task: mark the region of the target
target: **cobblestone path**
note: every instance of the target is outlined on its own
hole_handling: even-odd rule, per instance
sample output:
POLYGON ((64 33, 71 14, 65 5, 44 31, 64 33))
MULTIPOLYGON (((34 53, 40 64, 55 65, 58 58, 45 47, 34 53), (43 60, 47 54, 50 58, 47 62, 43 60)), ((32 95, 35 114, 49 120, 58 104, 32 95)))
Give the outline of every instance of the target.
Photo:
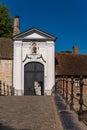
POLYGON ((64 100, 59 96, 55 96, 55 100, 59 113, 59 114, 61 118, 62 123, 64 128, 64 130, 87 130, 87 126, 81 121, 78 120, 78 115, 73 111, 71 111, 69 107, 64 104, 66 104, 64 100))
POLYGON ((58 115, 57 110, 54 101, 53 97, 41 96, 27 96, 11 97, 7 97, 1 96, 0 99, 0 130, 63 130, 62 123, 61 124, 59 113, 58 115))

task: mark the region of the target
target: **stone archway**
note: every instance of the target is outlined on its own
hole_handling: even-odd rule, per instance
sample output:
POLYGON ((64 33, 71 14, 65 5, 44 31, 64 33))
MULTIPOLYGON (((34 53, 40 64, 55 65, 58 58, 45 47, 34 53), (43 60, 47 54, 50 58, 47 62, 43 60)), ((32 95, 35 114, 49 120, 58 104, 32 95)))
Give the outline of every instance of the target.
POLYGON ((44 95, 44 65, 38 62, 30 62, 26 64, 25 63, 24 70, 24 95, 44 95))

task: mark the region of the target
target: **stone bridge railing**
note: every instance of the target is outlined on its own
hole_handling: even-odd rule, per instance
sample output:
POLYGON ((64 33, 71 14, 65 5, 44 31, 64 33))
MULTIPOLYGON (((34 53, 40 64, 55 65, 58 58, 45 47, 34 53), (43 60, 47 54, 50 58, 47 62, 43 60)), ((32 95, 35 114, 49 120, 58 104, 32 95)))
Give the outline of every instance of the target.
POLYGON ((75 110, 78 114, 78 118, 79 120, 83 119, 83 116, 87 122, 87 79, 85 78, 82 77, 84 76, 80 76, 77 78, 73 76, 69 77, 71 76, 67 77, 69 76, 63 76, 61 77, 57 77, 56 80, 56 85, 55 90, 56 88, 56 94, 58 94, 63 97, 64 100, 65 98, 66 104, 68 104, 69 105, 71 110, 75 110))

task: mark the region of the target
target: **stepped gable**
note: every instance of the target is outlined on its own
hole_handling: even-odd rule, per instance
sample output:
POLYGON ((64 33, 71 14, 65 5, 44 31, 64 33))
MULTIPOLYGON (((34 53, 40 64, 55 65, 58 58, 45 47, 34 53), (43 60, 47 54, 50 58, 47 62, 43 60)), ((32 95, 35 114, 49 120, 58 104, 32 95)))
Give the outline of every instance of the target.
POLYGON ((0 59, 12 59, 13 57, 13 43, 12 39, 8 38, 0 38, 0 59))
POLYGON ((84 75, 82 76, 87 76, 87 55, 75 54, 60 53, 56 53, 55 56, 56 54, 56 75, 62 76, 60 75, 64 76, 63 75, 71 76, 71 75, 75 76, 84 75))

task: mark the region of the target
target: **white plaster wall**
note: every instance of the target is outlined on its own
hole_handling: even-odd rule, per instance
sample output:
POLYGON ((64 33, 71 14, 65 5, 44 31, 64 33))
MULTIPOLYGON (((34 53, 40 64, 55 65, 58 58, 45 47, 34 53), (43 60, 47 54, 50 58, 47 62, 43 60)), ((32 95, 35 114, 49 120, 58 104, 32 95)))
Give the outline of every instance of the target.
POLYGON ((16 41, 18 42, 14 42, 14 55, 13 68, 13 85, 15 88, 16 96, 18 92, 18 95, 21 95, 21 91, 19 90, 21 90, 22 82, 21 77, 22 71, 21 64, 22 66, 21 62, 22 64, 21 57, 21 52, 22 54, 21 49, 21 45, 22 47, 21 41, 16 41))
POLYGON ((37 55, 32 55, 31 52, 31 47, 32 43, 30 42, 15 41, 14 44, 14 57, 13 78, 14 76, 13 80, 13 84, 16 90, 17 90, 16 92, 16 96, 17 94, 19 95, 23 94, 24 86, 24 65, 29 62, 39 62, 43 64, 44 66, 44 91, 45 95, 51 95, 51 92, 52 88, 55 84, 55 79, 54 81, 55 77, 54 72, 55 72, 54 59, 54 42, 50 41, 51 42, 36 42, 36 44, 37 44, 39 48, 38 53, 37 55), (43 59, 47 62, 45 63, 41 58, 39 59, 36 58, 41 55, 42 53, 43 59), (29 58, 30 57, 32 58, 30 59, 26 59, 24 62, 24 60, 26 56, 27 54, 29 58))
POLYGON ((34 33, 30 35, 25 37, 26 38, 31 39, 31 38, 35 39, 39 37, 41 39, 45 39, 45 37, 38 35, 40 34, 34 33))
POLYGON ((54 72, 55 68, 54 59, 54 42, 50 42, 52 41, 48 42, 47 43, 47 78, 46 83, 45 90, 47 94, 47 95, 51 95, 52 89, 54 87, 55 83, 55 77, 54 72))

